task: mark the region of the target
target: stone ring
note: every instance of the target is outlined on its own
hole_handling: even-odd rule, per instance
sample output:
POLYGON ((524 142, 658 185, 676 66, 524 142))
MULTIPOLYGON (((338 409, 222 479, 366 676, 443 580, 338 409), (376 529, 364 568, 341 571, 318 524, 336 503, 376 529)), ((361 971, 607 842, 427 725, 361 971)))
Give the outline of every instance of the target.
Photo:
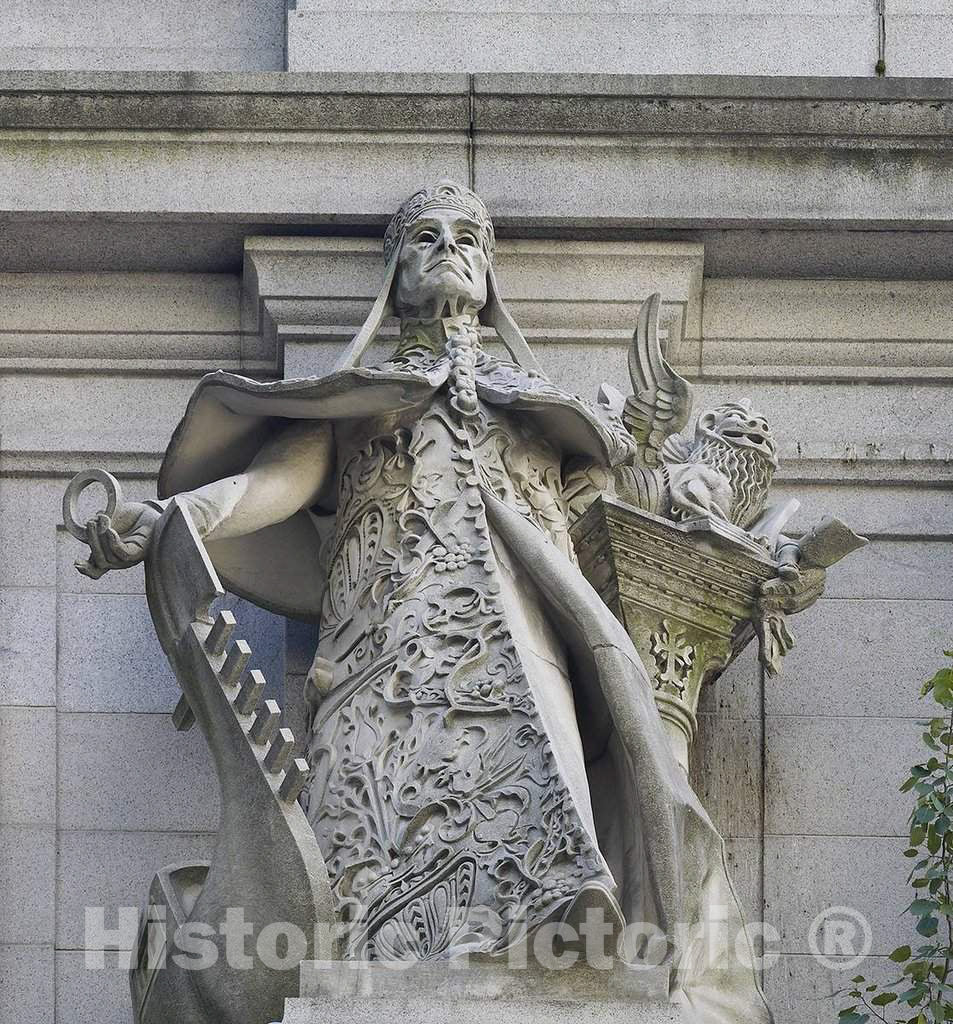
POLYGON ((83 543, 87 543, 87 529, 77 521, 78 507, 78 500, 81 494, 90 484, 99 483, 106 489, 106 503, 105 514, 112 518, 117 508, 123 504, 123 496, 121 486, 114 476, 103 469, 91 469, 81 472, 72 478, 63 497, 63 523, 70 534, 83 543))

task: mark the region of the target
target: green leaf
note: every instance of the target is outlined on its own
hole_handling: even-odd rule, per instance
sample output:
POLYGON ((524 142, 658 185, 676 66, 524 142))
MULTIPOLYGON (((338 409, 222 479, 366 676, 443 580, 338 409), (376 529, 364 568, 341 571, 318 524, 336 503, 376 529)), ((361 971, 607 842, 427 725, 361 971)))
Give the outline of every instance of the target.
POLYGON ((907 945, 896 948, 890 955, 889 959, 897 963, 902 963, 908 960, 912 954, 911 946, 907 945))
POLYGON ((917 983, 914 987, 923 987, 923 983, 929 974, 931 964, 920 961, 916 962, 910 964, 909 974, 912 980, 917 983))
POLYGON ((897 1000, 897 996, 896 993, 890 992, 885 992, 871 999, 871 1005, 881 1007, 887 1006, 897 1000))

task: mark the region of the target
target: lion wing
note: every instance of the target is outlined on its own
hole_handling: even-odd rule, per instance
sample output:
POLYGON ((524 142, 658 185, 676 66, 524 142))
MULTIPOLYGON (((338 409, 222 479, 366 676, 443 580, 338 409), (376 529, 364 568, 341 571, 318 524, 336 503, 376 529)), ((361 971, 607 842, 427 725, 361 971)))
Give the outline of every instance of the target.
POLYGON ((623 423, 638 445, 642 461, 648 466, 659 465, 661 450, 666 438, 681 431, 687 423, 692 409, 693 393, 691 385, 673 369, 663 356, 659 338, 658 324, 661 296, 657 292, 643 302, 627 360, 634 393, 625 400, 622 416, 623 423))

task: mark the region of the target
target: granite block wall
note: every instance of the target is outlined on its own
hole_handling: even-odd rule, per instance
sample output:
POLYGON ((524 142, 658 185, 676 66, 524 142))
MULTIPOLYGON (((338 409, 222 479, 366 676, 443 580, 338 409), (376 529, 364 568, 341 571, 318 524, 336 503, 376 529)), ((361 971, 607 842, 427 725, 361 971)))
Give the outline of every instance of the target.
POLYGON ((936 78, 953 73, 950 16, 943 0, 923 4, 894 0, 882 7, 873 0, 743 3, 738 0, 701 0, 688 4, 659 0, 647 3, 544 0, 530 4, 516 0, 482 0, 465 5, 429 0, 217 0, 199 5, 179 0, 108 5, 91 0, 8 0, 2 11, 0 67, 19 70, 369 71, 566 72, 608 74, 696 74, 872 76, 881 58, 889 75, 936 78))

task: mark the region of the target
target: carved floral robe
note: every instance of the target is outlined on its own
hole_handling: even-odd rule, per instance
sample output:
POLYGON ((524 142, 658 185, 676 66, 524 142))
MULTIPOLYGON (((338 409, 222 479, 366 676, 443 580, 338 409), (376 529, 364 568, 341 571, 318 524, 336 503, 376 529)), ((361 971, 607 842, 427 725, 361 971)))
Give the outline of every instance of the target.
MULTIPOLYGON (((315 773, 308 795, 309 814, 339 898, 359 923, 347 953, 364 958, 429 959, 468 951, 497 952, 545 920, 560 916, 588 888, 598 887, 610 901, 615 882, 598 845, 565 650, 532 585, 488 527, 483 494, 494 494, 571 557, 560 450, 537 434, 523 417, 485 402, 466 412, 457 400, 461 378, 452 375, 447 385, 418 408, 337 426, 339 473, 337 515, 322 609, 318 654, 334 664, 334 685, 314 717, 309 754, 315 773)), ((508 370, 460 343, 452 358, 486 377, 508 370)), ((444 353, 401 348, 399 364, 446 361, 444 353)))

